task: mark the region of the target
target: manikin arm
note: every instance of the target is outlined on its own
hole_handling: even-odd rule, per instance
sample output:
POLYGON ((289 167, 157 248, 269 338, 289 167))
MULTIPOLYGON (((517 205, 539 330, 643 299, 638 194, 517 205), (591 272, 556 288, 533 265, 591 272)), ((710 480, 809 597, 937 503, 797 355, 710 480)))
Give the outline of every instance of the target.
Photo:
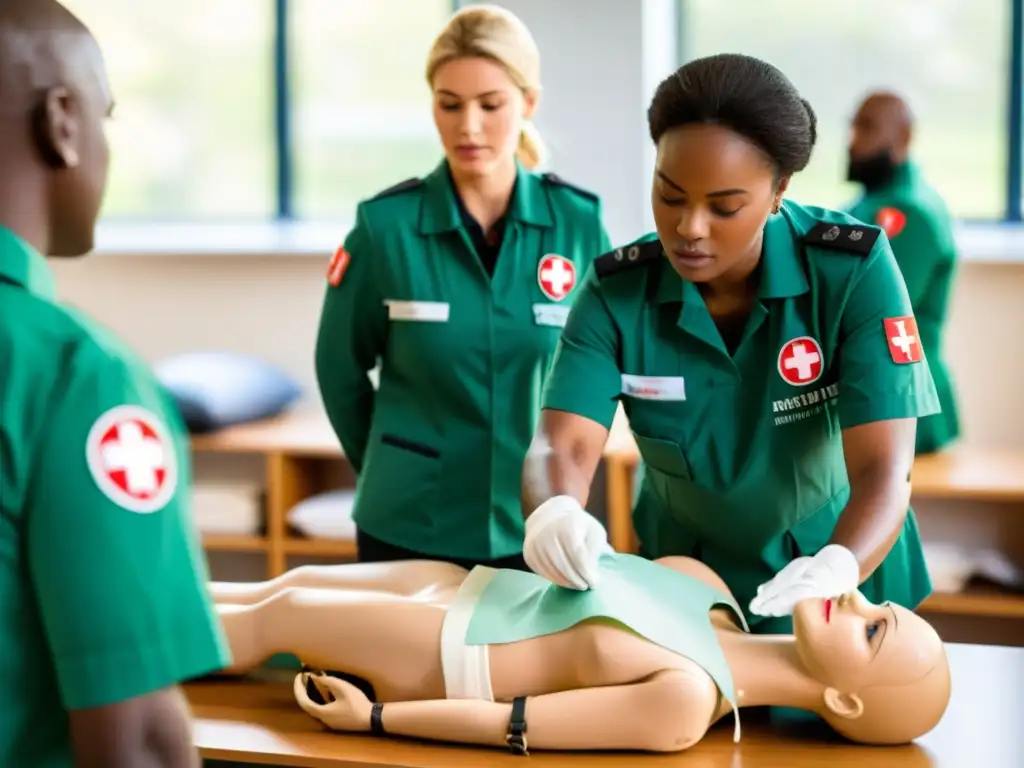
MULTIPOLYGON (((658 752, 682 751, 700 741, 714 718, 718 701, 717 689, 709 679, 690 675, 681 670, 665 670, 637 684, 570 690, 528 698, 526 707, 527 741, 529 748, 557 750, 634 750, 658 752)), ((385 704, 381 713, 384 730, 391 735, 485 746, 505 746, 512 704, 474 700, 453 699, 416 702, 397 702, 385 704)), ((321 706, 309 700, 300 675, 295 682, 296 699, 306 712, 335 730, 368 732, 371 704, 357 688, 336 678, 318 677, 317 684, 330 690, 336 701, 321 706)))

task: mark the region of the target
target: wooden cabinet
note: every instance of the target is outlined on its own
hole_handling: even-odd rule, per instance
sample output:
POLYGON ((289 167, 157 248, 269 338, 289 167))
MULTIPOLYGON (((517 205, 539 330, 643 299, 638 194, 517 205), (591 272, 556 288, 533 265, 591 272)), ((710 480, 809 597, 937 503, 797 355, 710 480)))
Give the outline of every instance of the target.
POLYGON ((277 419, 229 428, 213 434, 194 436, 191 441, 194 454, 251 455, 259 457, 264 465, 265 487, 264 534, 247 536, 210 534, 203 537, 204 548, 211 552, 264 553, 267 559, 267 577, 272 578, 287 570, 287 556, 353 557, 356 551, 354 541, 308 538, 291 531, 285 520, 289 510, 301 500, 336 487, 354 484, 351 471, 344 459, 336 438, 324 416, 316 412, 291 414, 277 419))

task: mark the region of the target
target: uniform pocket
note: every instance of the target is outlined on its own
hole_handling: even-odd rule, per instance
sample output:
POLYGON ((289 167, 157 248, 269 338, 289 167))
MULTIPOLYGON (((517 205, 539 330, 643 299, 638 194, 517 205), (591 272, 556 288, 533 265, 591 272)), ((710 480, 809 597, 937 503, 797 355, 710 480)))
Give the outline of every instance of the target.
POLYGON ((399 449, 408 451, 430 459, 440 459, 440 453, 438 450, 424 444, 409 440, 393 434, 382 434, 381 439, 382 443, 399 449))
POLYGON ((646 465, 653 469, 673 477, 687 480, 691 479, 692 475, 689 464, 678 444, 667 440, 645 437, 634 432, 634 437, 643 460, 646 465))
POLYGON ((365 525, 367 532, 372 535, 400 545, 415 549, 413 538, 420 537, 420 541, 433 530, 442 464, 441 451, 435 447, 391 433, 383 433, 370 447, 357 487, 358 499, 355 519, 356 525, 365 525))

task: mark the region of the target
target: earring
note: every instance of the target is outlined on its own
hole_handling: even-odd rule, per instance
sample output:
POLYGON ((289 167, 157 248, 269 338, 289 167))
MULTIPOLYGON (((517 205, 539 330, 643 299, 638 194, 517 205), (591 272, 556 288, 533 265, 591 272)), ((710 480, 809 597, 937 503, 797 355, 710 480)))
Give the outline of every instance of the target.
POLYGON ((771 210, 772 214, 778 214, 780 210, 781 206, 781 201, 777 200, 776 200, 771 210))

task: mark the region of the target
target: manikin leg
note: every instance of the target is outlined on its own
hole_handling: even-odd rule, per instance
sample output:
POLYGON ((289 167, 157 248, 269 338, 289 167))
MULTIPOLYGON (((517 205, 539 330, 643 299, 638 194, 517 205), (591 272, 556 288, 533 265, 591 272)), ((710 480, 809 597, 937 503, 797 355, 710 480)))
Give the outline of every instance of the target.
POLYGON ((218 605, 218 610, 233 656, 233 665, 226 673, 243 673, 257 667, 276 653, 292 653, 310 668, 345 672, 366 679, 373 687, 380 701, 444 698, 445 689, 440 657, 440 632, 445 613, 444 606, 381 592, 296 588, 289 588, 262 602, 252 605, 218 605))
POLYGON ((437 592, 447 592, 461 584, 467 573, 465 569, 451 563, 423 560, 411 560, 385 563, 361 563, 321 566, 300 566, 268 581, 252 583, 212 582, 209 586, 215 602, 219 604, 251 605, 272 597, 289 588, 330 589, 351 589, 367 592, 379 592, 430 599, 437 592))

